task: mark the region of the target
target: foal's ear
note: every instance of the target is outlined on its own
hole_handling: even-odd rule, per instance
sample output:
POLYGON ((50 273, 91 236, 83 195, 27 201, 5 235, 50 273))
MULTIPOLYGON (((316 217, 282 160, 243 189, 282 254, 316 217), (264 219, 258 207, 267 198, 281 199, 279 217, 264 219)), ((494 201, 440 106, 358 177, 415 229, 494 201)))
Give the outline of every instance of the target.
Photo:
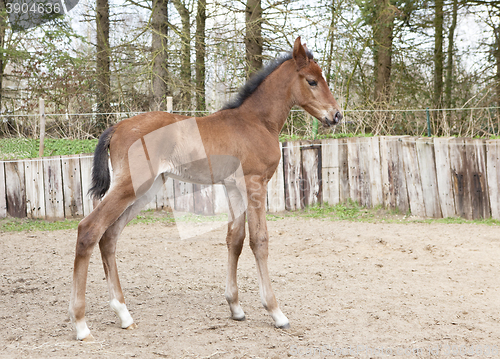
POLYGON ((295 62, 297 71, 308 65, 309 61, 309 59, 306 53, 306 50, 301 43, 301 39, 299 36, 295 41, 293 51, 293 58, 295 62))

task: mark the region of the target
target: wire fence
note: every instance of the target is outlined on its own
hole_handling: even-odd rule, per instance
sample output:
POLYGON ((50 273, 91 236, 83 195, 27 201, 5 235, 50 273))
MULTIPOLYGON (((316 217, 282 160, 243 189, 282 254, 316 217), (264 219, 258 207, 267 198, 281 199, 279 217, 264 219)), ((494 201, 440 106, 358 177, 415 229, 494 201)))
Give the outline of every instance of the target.
MULTIPOLYGON (((472 107, 470 108, 436 109, 359 109, 345 110, 343 122, 335 127, 324 127, 320 125, 317 133, 318 137, 328 137, 334 135, 348 134, 359 135, 367 134, 378 135, 409 135, 418 137, 431 135, 436 136, 448 136, 489 138, 500 135, 500 107, 472 107)), ((143 113, 139 111, 96 113, 77 113, 73 114, 65 113, 45 114, 46 120, 46 137, 57 138, 84 139, 95 138, 106 128, 124 119, 143 113)), ((40 130, 40 114, 5 114, 0 116, 0 137, 15 137, 38 138, 40 130)), ((313 138, 316 134, 313 130, 313 117, 299 109, 292 109, 282 131, 282 135, 292 138, 313 138)), ((187 111, 177 110, 172 113, 181 115, 199 117, 211 114, 207 111, 187 111)))

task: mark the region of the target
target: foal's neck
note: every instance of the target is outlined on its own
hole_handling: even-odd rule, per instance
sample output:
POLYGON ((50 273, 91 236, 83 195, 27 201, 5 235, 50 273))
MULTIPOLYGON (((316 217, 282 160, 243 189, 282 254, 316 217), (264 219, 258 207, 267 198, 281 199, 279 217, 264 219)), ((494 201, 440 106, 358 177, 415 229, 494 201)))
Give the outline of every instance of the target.
POLYGON ((292 59, 285 62, 269 75, 259 86, 256 91, 239 107, 249 120, 262 124, 268 129, 270 133, 278 137, 283 126, 294 103, 291 94, 291 89, 293 76, 290 75, 290 71, 294 71, 294 68, 290 68, 292 59))

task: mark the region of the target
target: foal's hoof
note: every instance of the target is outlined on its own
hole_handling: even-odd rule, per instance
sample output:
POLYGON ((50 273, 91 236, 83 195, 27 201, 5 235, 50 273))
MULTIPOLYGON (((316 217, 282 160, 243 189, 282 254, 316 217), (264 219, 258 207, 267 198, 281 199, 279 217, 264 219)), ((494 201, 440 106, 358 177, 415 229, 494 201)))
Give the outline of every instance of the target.
POLYGON ((291 328, 290 324, 288 323, 285 324, 281 326, 278 326, 277 328, 286 330, 291 328))
POLYGON ((92 334, 89 334, 88 336, 82 339, 81 340, 81 341, 86 342, 91 342, 95 341, 95 339, 92 334))
POLYGON ((246 321, 246 316, 244 315, 241 317, 232 317, 230 318, 236 321, 246 321))
POLYGON ((137 324, 135 323, 133 323, 124 329, 128 330, 132 330, 137 328, 137 324))

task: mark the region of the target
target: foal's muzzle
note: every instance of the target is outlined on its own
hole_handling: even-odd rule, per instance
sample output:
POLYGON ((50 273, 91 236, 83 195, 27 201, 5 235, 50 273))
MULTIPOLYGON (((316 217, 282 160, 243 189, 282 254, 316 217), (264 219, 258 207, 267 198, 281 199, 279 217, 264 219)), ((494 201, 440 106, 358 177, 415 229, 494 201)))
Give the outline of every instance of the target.
POLYGON ((325 122, 327 126, 330 126, 338 124, 341 120, 342 120, 343 116, 340 112, 341 111, 336 111, 335 116, 334 114, 333 119, 329 119, 328 117, 325 117, 325 122))

